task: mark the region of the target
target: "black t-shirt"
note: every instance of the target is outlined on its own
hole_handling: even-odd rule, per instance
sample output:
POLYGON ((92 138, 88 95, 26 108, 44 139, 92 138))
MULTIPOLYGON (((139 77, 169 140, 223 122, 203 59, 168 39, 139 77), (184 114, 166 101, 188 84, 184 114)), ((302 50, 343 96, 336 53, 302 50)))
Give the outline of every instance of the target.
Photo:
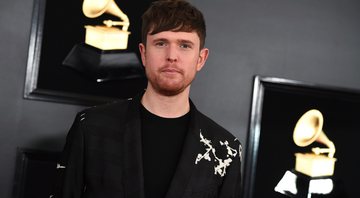
POLYGON ((188 130, 190 113, 188 113, 183 116, 176 118, 163 118, 153 114, 147 110, 142 105, 141 112, 141 122, 143 162, 144 182, 145 198, 164 198, 169 187, 177 166, 182 150, 184 140, 188 130))

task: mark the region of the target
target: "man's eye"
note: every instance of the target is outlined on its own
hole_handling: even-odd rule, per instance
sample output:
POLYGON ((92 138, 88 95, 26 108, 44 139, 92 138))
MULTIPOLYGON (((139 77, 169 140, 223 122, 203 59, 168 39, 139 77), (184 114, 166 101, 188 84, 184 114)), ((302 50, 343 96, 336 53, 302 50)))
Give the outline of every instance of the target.
POLYGON ((191 45, 187 44, 181 44, 180 47, 186 49, 192 48, 191 47, 191 45))
POLYGON ((166 45, 165 42, 158 42, 154 44, 157 46, 162 47, 166 45))

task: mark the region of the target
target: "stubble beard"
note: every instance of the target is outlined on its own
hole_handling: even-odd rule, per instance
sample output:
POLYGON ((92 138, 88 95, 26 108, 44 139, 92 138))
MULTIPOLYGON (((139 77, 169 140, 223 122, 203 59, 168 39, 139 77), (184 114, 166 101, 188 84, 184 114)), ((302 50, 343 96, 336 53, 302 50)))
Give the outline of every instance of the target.
POLYGON ((181 93, 188 87, 189 87, 194 77, 188 79, 184 76, 184 72, 183 71, 178 69, 177 74, 176 73, 172 79, 171 75, 164 74, 163 71, 167 68, 165 67, 160 69, 159 69, 156 74, 150 74, 150 73, 146 71, 146 74, 148 79, 148 83, 150 83, 152 87, 158 94, 166 96, 175 96, 181 93))

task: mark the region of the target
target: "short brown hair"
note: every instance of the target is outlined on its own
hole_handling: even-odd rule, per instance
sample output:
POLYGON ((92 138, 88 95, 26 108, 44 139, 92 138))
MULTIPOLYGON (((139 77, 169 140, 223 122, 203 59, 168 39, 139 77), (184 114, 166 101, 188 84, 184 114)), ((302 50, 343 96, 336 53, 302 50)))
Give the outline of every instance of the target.
POLYGON ((205 43, 206 31, 205 21, 203 15, 200 11, 185 0, 160 0, 153 2, 147 10, 142 16, 142 43, 146 46, 147 34, 153 35, 163 31, 171 31, 180 32, 178 31, 190 32, 195 31, 198 35, 200 39, 200 50, 204 47, 205 43))

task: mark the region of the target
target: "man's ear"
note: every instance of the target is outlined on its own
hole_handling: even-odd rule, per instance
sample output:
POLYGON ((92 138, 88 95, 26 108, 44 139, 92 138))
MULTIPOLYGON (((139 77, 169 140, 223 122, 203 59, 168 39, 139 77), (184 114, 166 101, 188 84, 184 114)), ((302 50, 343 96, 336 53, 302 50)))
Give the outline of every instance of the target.
POLYGON ((207 48, 203 48, 200 50, 197 66, 197 71, 200 71, 202 68, 204 66, 209 54, 209 49, 207 48))
POLYGON ((146 66, 146 56, 145 58, 146 49, 145 45, 142 43, 139 44, 139 49, 141 56, 141 58, 143 66, 146 66))

